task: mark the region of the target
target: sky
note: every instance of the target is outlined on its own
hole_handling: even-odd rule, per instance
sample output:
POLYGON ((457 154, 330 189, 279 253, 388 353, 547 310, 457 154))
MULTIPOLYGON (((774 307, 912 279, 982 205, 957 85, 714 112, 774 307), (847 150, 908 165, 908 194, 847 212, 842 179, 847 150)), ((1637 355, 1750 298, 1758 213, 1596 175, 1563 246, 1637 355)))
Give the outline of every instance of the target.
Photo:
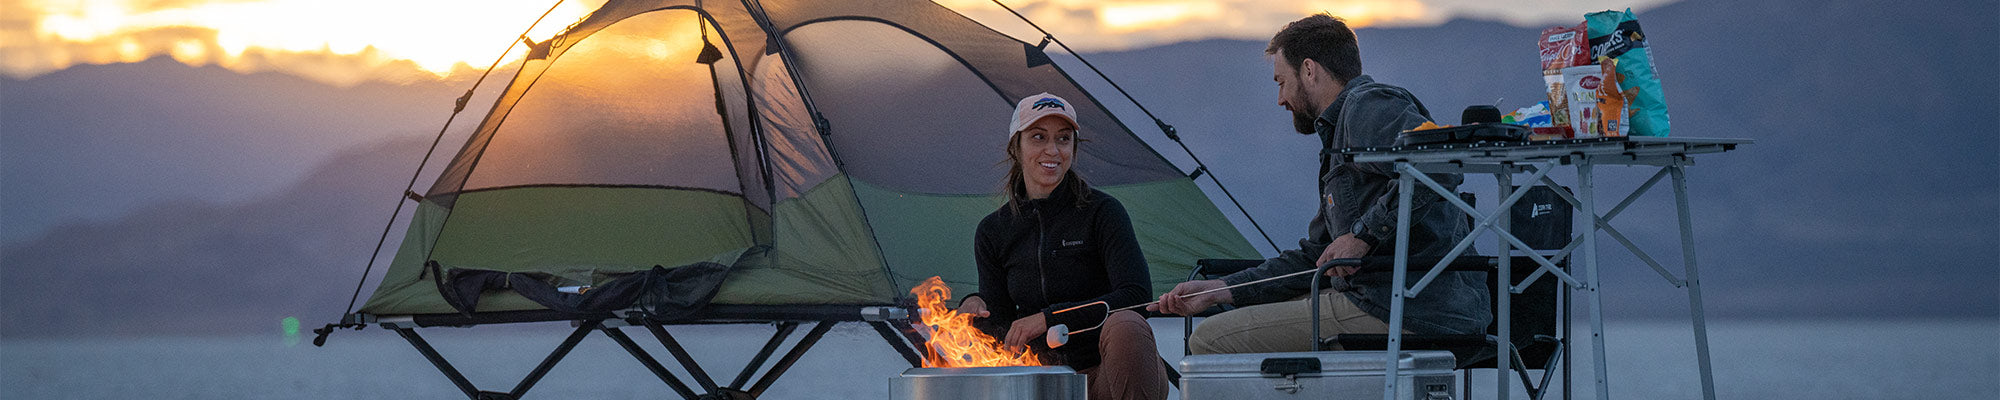
MULTIPOLYGON (((0 74, 21 80, 76 65, 133 62, 164 55, 191 65, 217 65, 240 72, 280 71, 343 87, 371 80, 398 83, 437 78, 484 68, 544 11, 549 17, 526 36, 538 41, 584 16, 604 0, 345 0, 0 0, 0 74)), ((1626 7, 1644 10, 1673 0, 1005 0, 1007 4, 1080 51, 1116 50, 1207 38, 1266 39, 1286 22, 1321 10, 1347 19, 1355 26, 1424 26, 1459 18, 1499 20, 1519 26, 1535 26, 1577 21, 1583 12, 1626 7)), ((1039 35, 991 0, 935 0, 940 4, 1020 39, 1039 35)))

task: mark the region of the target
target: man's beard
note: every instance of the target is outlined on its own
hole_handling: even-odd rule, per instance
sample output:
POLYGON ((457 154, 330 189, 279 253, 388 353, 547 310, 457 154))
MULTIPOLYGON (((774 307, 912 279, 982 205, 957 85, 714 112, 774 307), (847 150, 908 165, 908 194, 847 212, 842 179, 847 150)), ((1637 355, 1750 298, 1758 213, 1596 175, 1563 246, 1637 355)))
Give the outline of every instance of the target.
POLYGON ((1302 111, 1293 111, 1292 113, 1295 129, 1299 134, 1310 135, 1316 133, 1315 124, 1316 116, 1302 111))
MULTIPOLYGON (((1290 100, 1289 103, 1299 105, 1299 109, 1293 109, 1292 112, 1294 127, 1297 132, 1304 135, 1311 135, 1316 133, 1315 122, 1319 108, 1312 105, 1308 100, 1310 98, 1304 87, 1301 87, 1295 98, 1290 100)), ((1299 80, 1295 78, 1295 82, 1299 80)))

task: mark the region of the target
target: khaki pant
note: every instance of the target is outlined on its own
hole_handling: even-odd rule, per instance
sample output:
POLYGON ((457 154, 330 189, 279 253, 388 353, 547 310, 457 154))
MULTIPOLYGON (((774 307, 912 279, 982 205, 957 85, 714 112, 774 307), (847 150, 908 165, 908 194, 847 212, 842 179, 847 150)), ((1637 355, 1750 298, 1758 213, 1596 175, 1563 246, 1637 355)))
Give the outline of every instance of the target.
MULTIPOLYGON (((1310 343, 1311 329, 1309 303, 1304 295, 1287 301, 1241 307, 1206 318, 1197 325, 1189 344, 1194 354, 1293 352, 1311 351, 1310 343)), ((1360 309, 1344 294, 1330 289, 1321 291, 1321 310, 1320 333, 1324 338, 1343 333, 1383 334, 1388 332, 1388 324, 1360 309)))
POLYGON ((1121 311, 1108 316, 1101 329, 1098 345, 1101 361, 1099 365, 1079 372, 1087 375, 1089 400, 1160 400, 1168 398, 1167 380, 1163 362, 1158 353, 1150 324, 1140 315, 1132 311, 1121 311))

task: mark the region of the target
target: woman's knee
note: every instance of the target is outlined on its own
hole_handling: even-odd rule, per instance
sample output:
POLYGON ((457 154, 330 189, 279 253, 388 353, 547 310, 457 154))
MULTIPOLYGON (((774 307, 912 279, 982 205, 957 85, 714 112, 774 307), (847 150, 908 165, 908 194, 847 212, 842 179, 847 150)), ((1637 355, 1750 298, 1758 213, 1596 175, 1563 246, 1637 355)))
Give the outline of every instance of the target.
POLYGON ((1154 344, 1154 337, 1151 325, 1138 313, 1131 311, 1121 311, 1107 316, 1099 338, 1101 347, 1119 347, 1139 345, 1144 345, 1150 347, 1154 344))

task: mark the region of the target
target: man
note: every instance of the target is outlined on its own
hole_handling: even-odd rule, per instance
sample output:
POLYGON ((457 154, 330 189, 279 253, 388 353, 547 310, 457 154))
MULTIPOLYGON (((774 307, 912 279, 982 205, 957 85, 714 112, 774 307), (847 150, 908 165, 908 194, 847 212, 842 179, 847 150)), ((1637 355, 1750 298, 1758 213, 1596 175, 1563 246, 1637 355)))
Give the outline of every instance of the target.
MULTIPOLYGON (((1323 150, 1319 178, 1320 204, 1299 249, 1286 251, 1258 266, 1214 280, 1184 282, 1165 294, 1150 310, 1192 315, 1217 304, 1233 304, 1240 307, 1204 320, 1189 340, 1195 354, 1309 351, 1310 320, 1306 296, 1310 282, 1305 276, 1231 289, 1186 299, 1182 295, 1310 269, 1334 259, 1394 254, 1397 190, 1413 190, 1409 249, 1413 256, 1441 257, 1470 232, 1464 213, 1424 187, 1398 188, 1392 163, 1348 163, 1323 150)), ((1378 83, 1362 73, 1355 34, 1339 19, 1321 13, 1291 23, 1273 37, 1266 51, 1273 64, 1273 77, 1279 86, 1279 105, 1292 112, 1297 132, 1318 136, 1323 149, 1392 145, 1398 133, 1429 121, 1428 111, 1406 89, 1378 83)), ((1405 305, 1404 332, 1420 334, 1481 334, 1492 319, 1484 272, 1445 272, 1405 305)), ((1387 273, 1356 274, 1353 268, 1329 269, 1331 288, 1321 291, 1321 334, 1387 333, 1392 279, 1387 273)), ((1455 188, 1463 179, 1454 173, 1428 175, 1448 188, 1455 188)))

